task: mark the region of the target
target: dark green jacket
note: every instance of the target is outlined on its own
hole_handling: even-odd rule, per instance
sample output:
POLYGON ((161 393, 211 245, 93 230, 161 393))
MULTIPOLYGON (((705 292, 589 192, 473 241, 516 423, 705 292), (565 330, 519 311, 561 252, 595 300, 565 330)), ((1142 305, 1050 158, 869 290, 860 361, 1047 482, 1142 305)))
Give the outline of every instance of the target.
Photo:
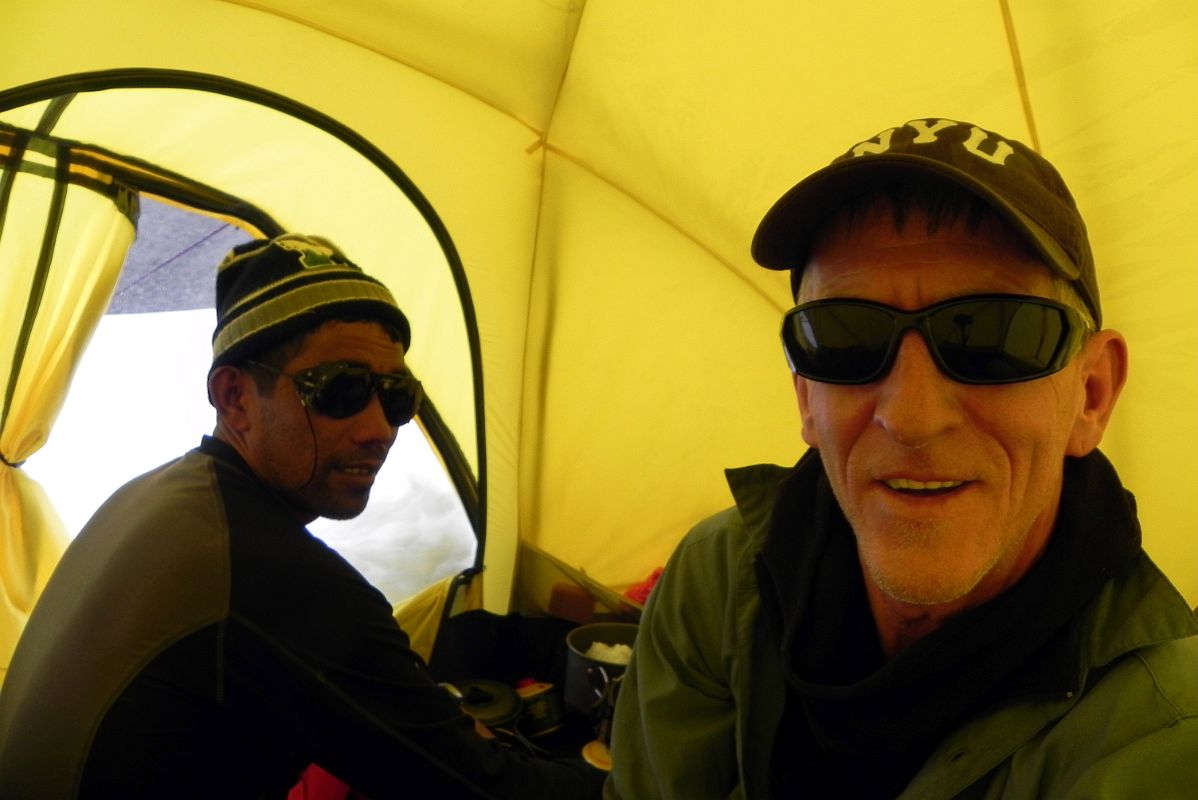
MULTIPOLYGON (((757 466, 728 472, 736 506, 702 522, 686 537, 671 559, 645 610, 633 658, 619 698, 612 744, 614 769, 604 797, 630 800, 768 797, 771 749, 784 705, 784 682, 778 650, 762 624, 755 561, 765 539, 777 484, 786 471, 779 467, 757 466)), ((999 706, 966 721, 944 739, 901 796, 904 800, 950 798, 1178 798, 1198 795, 1198 622, 1179 593, 1142 551, 1131 573, 1107 583, 1081 614, 1080 693, 1053 700, 1040 699, 999 706)))

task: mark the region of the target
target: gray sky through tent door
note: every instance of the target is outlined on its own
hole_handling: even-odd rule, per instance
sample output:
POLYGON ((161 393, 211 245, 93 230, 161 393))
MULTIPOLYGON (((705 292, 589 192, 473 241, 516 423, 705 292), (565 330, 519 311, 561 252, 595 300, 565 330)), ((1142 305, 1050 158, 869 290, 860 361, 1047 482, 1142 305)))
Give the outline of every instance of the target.
POLYGON ((230 224, 214 218, 148 199, 143 194, 137 236, 126 259, 124 268, 107 313, 114 314, 188 310, 214 307, 215 267, 222 257, 234 246, 251 238, 245 232, 230 224))

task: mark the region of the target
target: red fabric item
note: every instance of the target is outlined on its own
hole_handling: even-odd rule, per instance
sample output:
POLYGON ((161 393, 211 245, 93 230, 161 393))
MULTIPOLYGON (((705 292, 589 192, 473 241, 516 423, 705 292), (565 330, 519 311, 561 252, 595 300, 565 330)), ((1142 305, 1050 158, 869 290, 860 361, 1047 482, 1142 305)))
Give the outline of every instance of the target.
POLYGON ((641 605, 645 604, 652 589, 659 579, 663 571, 663 567, 657 567, 647 578, 640 582, 631 586, 624 592, 625 596, 641 605))
POLYGON ((288 795, 288 800, 348 800, 351 796, 351 788, 338 779, 315 764, 311 764, 302 774, 300 780, 290 791, 288 795))

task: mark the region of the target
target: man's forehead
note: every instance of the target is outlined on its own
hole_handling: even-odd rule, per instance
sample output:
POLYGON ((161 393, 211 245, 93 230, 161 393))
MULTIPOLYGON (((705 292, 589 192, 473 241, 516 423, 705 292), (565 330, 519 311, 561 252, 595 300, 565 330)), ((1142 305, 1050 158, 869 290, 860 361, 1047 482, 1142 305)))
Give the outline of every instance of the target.
POLYGON ((960 218, 931 227, 925 212, 913 210, 904 219, 896 221, 893 213, 882 209, 863 215, 838 217, 822 230, 810 254, 803 278, 803 297, 865 296, 862 291, 879 282, 891 286, 914 284, 936 287, 936 295, 945 297, 990 292, 1003 292, 1051 295, 1053 275, 1040 257, 1008 226, 995 216, 973 222, 960 218))

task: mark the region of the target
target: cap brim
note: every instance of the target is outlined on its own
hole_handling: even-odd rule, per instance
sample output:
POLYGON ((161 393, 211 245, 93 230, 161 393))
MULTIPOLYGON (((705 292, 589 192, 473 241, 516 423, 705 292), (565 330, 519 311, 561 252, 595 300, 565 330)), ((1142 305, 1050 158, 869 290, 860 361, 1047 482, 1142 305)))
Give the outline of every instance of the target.
POLYGON ((1069 280, 1076 280, 1081 272, 1064 250, 1041 225, 967 173, 940 161, 907 154, 892 154, 836 162, 808 176, 783 195, 765 215, 752 240, 751 252, 755 261, 766 268, 780 270, 805 267, 813 237, 828 218, 849 200, 870 190, 910 175, 937 175, 956 183, 991 206, 1021 233, 1054 271, 1069 280))

